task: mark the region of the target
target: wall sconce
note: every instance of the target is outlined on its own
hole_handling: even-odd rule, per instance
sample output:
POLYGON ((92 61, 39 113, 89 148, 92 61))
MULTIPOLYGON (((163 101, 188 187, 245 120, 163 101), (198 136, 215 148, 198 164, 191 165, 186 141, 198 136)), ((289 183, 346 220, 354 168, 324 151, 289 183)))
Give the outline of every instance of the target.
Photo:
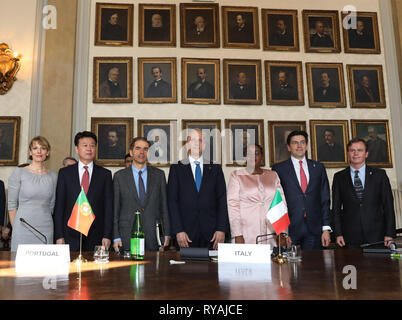
POLYGON ((9 48, 9 46, 5 43, 1 43, 0 46, 0 95, 4 95, 9 91, 13 84, 16 79, 16 75, 20 68, 20 61, 21 55, 9 48))

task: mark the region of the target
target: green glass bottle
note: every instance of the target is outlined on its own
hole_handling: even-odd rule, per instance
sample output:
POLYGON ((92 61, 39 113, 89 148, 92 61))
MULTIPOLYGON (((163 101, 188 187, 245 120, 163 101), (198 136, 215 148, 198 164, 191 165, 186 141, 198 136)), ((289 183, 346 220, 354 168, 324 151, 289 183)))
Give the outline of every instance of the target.
POLYGON ((131 237, 131 255, 132 259, 137 260, 144 260, 145 250, 145 238, 140 215, 140 211, 137 210, 135 213, 135 221, 134 226, 132 230, 131 237))

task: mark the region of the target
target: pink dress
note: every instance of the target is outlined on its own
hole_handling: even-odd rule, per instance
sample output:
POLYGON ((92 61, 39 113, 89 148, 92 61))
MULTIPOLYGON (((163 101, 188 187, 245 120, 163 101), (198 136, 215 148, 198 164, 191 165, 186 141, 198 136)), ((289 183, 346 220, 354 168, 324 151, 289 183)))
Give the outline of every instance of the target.
MULTIPOLYGON (((231 232, 231 236, 234 237, 242 235, 246 243, 255 244, 257 236, 276 232, 266 217, 267 213, 277 189, 280 191, 283 201, 286 202, 278 175, 275 171, 263 169, 263 173, 259 175, 250 175, 245 168, 234 171, 231 175, 229 182, 227 194, 228 210, 231 232)), ((261 238, 258 244, 265 243, 276 247, 275 236, 261 238)))

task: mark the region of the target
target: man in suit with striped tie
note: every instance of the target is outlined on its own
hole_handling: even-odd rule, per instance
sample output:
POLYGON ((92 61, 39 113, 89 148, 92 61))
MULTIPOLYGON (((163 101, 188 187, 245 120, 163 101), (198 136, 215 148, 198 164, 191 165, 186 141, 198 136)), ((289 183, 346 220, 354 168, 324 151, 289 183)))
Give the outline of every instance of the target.
POLYGON ((229 231, 229 225, 226 194, 226 185, 222 169, 220 165, 211 163, 202 157, 202 153, 205 147, 205 143, 203 135, 200 129, 192 129, 187 139, 188 158, 171 165, 169 173, 168 184, 168 203, 171 226, 171 232, 176 235, 177 244, 181 247, 206 247, 217 250, 218 243, 223 243, 225 239, 225 233, 229 231))
POLYGON ((330 199, 329 184, 325 168, 321 163, 306 158, 305 156, 308 146, 308 134, 304 131, 292 131, 287 138, 287 145, 288 149, 291 154, 291 158, 275 165, 271 168, 278 173, 285 196, 290 220, 289 235, 293 244, 300 245, 302 250, 321 249, 321 245, 327 247, 330 242, 330 199))
POLYGON ((80 233, 66 225, 69 219, 73 208, 82 188, 85 192, 88 200, 92 208, 95 218, 89 231, 88 236, 83 236, 82 241, 82 251, 93 251, 96 245, 102 245, 109 248, 111 244, 113 223, 113 188, 111 171, 95 164, 94 161, 96 151, 97 139, 95 133, 84 131, 76 134, 74 139, 75 149, 79 158, 79 162, 59 170, 56 192, 56 199, 54 211, 54 235, 57 244, 70 244, 70 251, 78 251, 80 247, 80 233))
POLYGON ((368 147, 366 141, 360 138, 355 138, 348 142, 347 148, 350 166, 342 171, 336 173, 333 180, 332 192, 333 202, 334 230, 337 244, 342 247, 358 247, 362 244, 383 241, 385 246, 389 246, 396 235, 395 230, 395 217, 392 190, 385 170, 371 167, 366 165, 366 160, 368 156, 368 147))

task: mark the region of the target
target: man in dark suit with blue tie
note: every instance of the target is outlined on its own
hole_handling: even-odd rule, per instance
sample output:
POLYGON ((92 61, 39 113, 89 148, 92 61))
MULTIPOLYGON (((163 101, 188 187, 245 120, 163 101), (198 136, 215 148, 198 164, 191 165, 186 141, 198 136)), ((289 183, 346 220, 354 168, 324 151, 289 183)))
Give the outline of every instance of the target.
POLYGON ((360 138, 355 138, 348 142, 347 148, 350 166, 339 172, 334 175, 332 189, 333 205, 334 227, 334 232, 337 244, 342 247, 354 248, 366 243, 372 243, 384 241, 384 246, 389 246, 396 235, 395 226, 395 217, 392 190, 385 170, 378 168, 374 168, 366 165, 366 160, 369 154, 367 142, 360 138))
POLYGON ((176 234, 176 238, 177 242, 180 247, 207 247, 211 249, 217 249, 218 243, 223 243, 225 239, 225 233, 229 231, 229 227, 226 192, 226 186, 222 168, 218 165, 207 162, 207 160, 202 158, 202 153, 205 146, 204 138, 200 129, 192 129, 187 139, 188 158, 171 165, 168 180, 168 204, 172 234, 176 234))
POLYGON ((287 148, 291 154, 291 158, 283 162, 274 165, 272 169, 278 173, 285 196, 290 220, 289 235, 293 244, 300 245, 302 250, 321 249, 321 245, 327 247, 330 242, 330 199, 329 184, 325 168, 321 163, 305 158, 308 144, 308 134, 304 131, 293 131, 288 135, 287 142, 287 148))
POLYGON ((82 187, 83 188, 93 211, 95 218, 91 226, 87 237, 82 236, 82 251, 93 251, 96 245, 102 245, 109 248, 111 244, 113 225, 113 188, 111 171, 96 165, 93 161, 95 157, 97 138, 95 134, 87 131, 83 131, 76 134, 74 139, 75 149, 79 157, 79 163, 60 169, 58 176, 54 214, 54 226, 55 230, 54 235, 57 244, 70 244, 70 251, 78 251, 80 247, 80 233, 77 231, 67 226, 71 213, 82 187))

